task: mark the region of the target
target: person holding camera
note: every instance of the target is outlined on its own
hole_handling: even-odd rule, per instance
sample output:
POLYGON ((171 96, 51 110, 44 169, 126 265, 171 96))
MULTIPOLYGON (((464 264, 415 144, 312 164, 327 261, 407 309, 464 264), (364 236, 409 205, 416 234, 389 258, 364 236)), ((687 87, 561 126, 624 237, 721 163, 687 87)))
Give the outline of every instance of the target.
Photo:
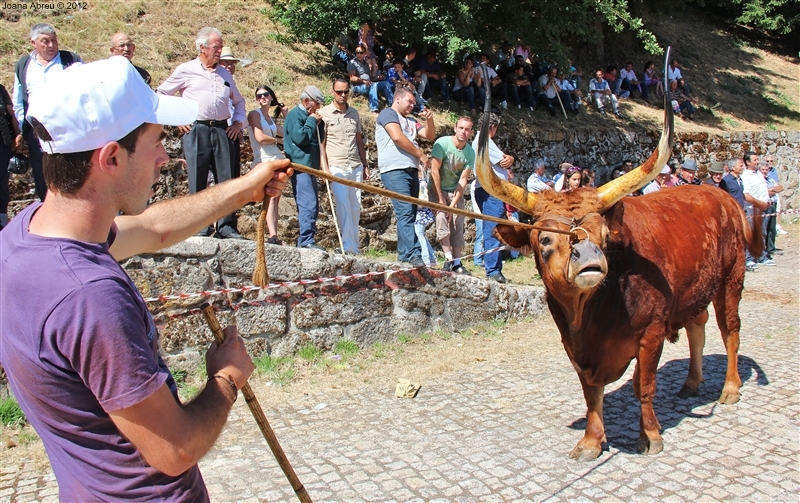
POLYGON ((22 135, 18 121, 13 111, 13 103, 9 94, 4 86, 0 85, 0 230, 7 225, 8 221, 7 212, 8 204, 10 200, 9 187, 9 162, 14 154, 19 148, 22 142, 22 135))

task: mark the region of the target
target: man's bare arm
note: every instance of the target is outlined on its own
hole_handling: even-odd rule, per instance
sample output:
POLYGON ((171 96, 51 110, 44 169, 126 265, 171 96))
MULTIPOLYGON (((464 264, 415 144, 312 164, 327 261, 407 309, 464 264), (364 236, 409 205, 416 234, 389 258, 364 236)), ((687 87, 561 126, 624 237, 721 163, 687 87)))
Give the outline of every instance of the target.
POLYGON ((137 254, 152 252, 175 244, 191 236, 207 225, 250 202, 261 202, 265 193, 273 197, 280 195, 288 179, 287 173, 275 171, 289 167, 288 159, 257 164, 247 175, 221 183, 193 195, 161 201, 148 207, 142 214, 133 216, 119 216, 113 221, 117 227, 117 236, 109 251, 117 261, 137 254))

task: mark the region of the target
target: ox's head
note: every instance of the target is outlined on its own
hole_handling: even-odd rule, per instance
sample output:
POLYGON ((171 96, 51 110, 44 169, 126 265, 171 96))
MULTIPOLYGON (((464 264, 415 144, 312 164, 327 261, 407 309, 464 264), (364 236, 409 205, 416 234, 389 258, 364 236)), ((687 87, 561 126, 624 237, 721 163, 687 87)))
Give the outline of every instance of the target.
POLYGON ((532 230, 508 225, 498 225, 496 229, 500 239, 509 245, 535 255, 537 266, 549 293, 574 314, 569 323, 579 325, 583 303, 591 297, 608 273, 608 265, 605 252, 609 240, 614 239, 621 212, 614 212, 614 207, 624 196, 643 187, 657 176, 670 157, 673 123, 672 110, 665 96, 664 105, 665 114, 664 127, 657 150, 640 166, 598 188, 581 188, 568 192, 543 191, 538 193, 529 193, 523 188, 499 178, 492 169, 488 154, 489 107, 488 100, 482 123, 476 163, 476 175, 485 191, 531 215, 536 223, 537 229, 532 230))

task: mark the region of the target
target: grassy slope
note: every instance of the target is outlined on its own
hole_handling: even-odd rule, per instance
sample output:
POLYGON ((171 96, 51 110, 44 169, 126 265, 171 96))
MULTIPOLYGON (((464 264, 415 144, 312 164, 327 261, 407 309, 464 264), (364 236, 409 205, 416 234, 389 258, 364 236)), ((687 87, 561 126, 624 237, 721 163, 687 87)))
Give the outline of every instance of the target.
MULTIPOLYGON (((238 56, 253 60, 251 65, 239 68, 236 79, 251 108, 255 106, 252 92, 257 84, 266 81, 273 87, 284 102, 291 106, 300 89, 307 84, 316 84, 328 94, 332 73, 326 48, 316 45, 284 44, 283 29, 268 18, 269 8, 257 3, 229 0, 216 3, 213 8, 200 1, 144 2, 92 2, 87 11, 25 14, 15 20, 7 10, 0 21, 0 81, 10 90, 13 80, 13 64, 19 56, 29 50, 28 33, 30 26, 43 20, 57 26, 61 48, 77 51, 87 62, 108 56, 109 37, 117 30, 129 31, 137 43, 136 63, 150 71, 156 84, 164 80, 176 65, 195 57, 194 36, 200 27, 210 24, 222 30, 226 41, 238 56)), ((673 45, 701 106, 698 123, 677 122, 677 131, 800 130, 799 64, 797 59, 772 54, 747 43, 694 16, 688 21, 664 17, 650 21, 650 26, 662 42, 673 45)), ((659 107, 636 100, 624 100, 622 108, 629 120, 624 123, 602 118, 592 111, 583 112, 579 120, 556 119, 560 126, 639 127, 658 129, 661 123, 659 107)), ((551 127, 554 119, 541 112, 532 115, 514 111, 506 114, 507 123, 522 131, 551 127)), ((615 47, 605 46, 609 59, 621 64, 628 56, 640 66, 645 59, 653 59, 632 43, 619 42, 615 47)), ((464 108, 452 104, 438 110, 437 123, 451 122, 464 108)), ((357 98, 353 103, 367 115, 365 100, 357 98)), ((593 62, 577 57, 589 75, 593 62)))

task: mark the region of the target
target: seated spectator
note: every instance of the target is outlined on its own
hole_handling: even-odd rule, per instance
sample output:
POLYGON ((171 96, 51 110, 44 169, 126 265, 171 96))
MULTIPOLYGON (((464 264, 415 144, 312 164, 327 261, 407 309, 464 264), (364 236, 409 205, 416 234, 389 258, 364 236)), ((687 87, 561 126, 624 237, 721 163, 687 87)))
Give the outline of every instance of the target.
POLYGON ((405 64, 403 60, 396 59, 394 62, 392 67, 387 74, 387 79, 391 86, 392 91, 396 92, 398 88, 407 88, 414 96, 416 104, 414 111, 420 111, 424 110, 424 100, 417 93, 416 88, 411 81, 407 72, 404 70, 405 64))
POLYGON ((387 48, 385 52, 385 58, 382 64, 382 68, 381 70, 384 75, 388 74, 389 69, 393 67, 394 61, 394 52, 392 48, 387 48))
POLYGON ((331 56, 335 65, 342 71, 347 71, 347 66, 349 62, 353 57, 352 51, 353 47, 353 40, 344 32, 337 36, 332 45, 331 50, 331 56))
POLYGON ((349 79, 352 92, 357 95, 364 95, 368 97, 370 110, 378 113, 379 93, 383 94, 387 100, 387 104, 392 105, 394 96, 390 84, 383 75, 378 74, 373 77, 366 59, 366 55, 367 51, 365 45, 359 45, 355 51, 355 57, 349 62, 348 67, 349 79))
POLYGON ((540 159, 534 163, 534 170, 528 179, 526 184, 527 192, 536 193, 554 188, 554 183, 546 177, 545 172, 546 165, 544 160, 540 159))
POLYGON ((558 83, 562 90, 566 92, 569 96, 573 113, 577 116, 582 97, 582 91, 575 86, 572 81, 566 79, 566 74, 562 69, 559 73, 558 83))
POLYGON ((662 99, 664 90, 663 88, 663 84, 657 71, 655 67, 655 63, 653 61, 649 61, 645 63, 644 72, 643 79, 644 77, 644 86, 647 87, 652 86, 656 86, 656 96, 662 99))
POLYGON ((514 53, 515 59, 517 56, 521 57, 523 62, 527 61, 531 59, 530 46, 520 44, 515 50, 514 53))
POLYGON ((692 103, 692 99, 684 94, 678 87, 678 81, 674 79, 669 81, 669 99, 671 100, 673 109, 678 116, 683 119, 694 120, 694 114, 696 111, 692 103))
POLYGON ((483 81, 482 73, 475 71, 472 57, 466 57, 463 62, 461 69, 457 72, 452 94, 454 100, 459 102, 466 101, 470 109, 470 113, 474 115, 477 113, 476 106, 476 95, 478 99, 477 105, 483 108, 486 97, 483 81))
POLYGON ((557 67, 551 67, 546 74, 541 76, 538 81, 539 87, 539 103, 546 107, 551 116, 556 116, 556 108, 561 108, 562 104, 564 109, 572 111, 572 100, 568 92, 561 89, 558 83, 557 73, 558 71, 557 67))
POLYGON ((582 76, 582 71, 574 66, 573 65, 571 60, 568 61, 569 75, 569 80, 573 87, 577 90, 579 90, 582 76))
POLYGON ((613 112, 618 118, 622 118, 618 108, 618 102, 616 97, 612 92, 608 82, 603 78, 604 74, 603 69, 597 69, 595 72, 595 78, 590 81, 589 86, 590 95, 595 102, 597 107, 601 114, 606 115, 605 108, 603 104, 604 101, 612 103, 613 112))
POLYGON ((609 65, 606 70, 604 74, 604 78, 608 83, 611 89, 613 94, 620 98, 627 98, 631 93, 621 88, 622 80, 619 76, 617 68, 615 65, 609 65))
POLYGON ((522 66, 524 70, 524 74, 532 81, 537 80, 539 75, 534 76, 533 68, 529 63, 520 56, 515 56, 515 64, 518 64, 522 66))
POLYGON ((590 168, 583 168, 581 171, 581 187, 590 187, 588 188, 594 187, 595 179, 596 175, 594 170, 590 168))
POLYGON ((645 186, 642 190, 643 195, 658 191, 667 186, 666 183, 672 172, 671 168, 667 165, 665 165, 655 179, 645 186))
POLYGON ((691 96, 691 92, 689 87, 684 78, 677 59, 673 59, 670 63, 668 69, 668 73, 666 77, 668 81, 675 80, 677 81, 678 89, 687 97, 691 96))
POLYGON ((648 89, 646 85, 640 85, 640 83, 633 68, 633 61, 627 61, 624 69, 620 70, 621 88, 629 92, 632 97, 635 90, 641 93, 641 98, 646 100, 648 95, 648 89))
POLYGON ((527 106, 532 112, 535 108, 535 103, 531 83, 529 79, 524 73, 524 67, 519 64, 515 64, 512 69, 507 78, 508 90, 511 98, 519 110, 521 107, 521 98, 527 106))
POLYGON ((430 99, 434 93, 434 88, 439 91, 442 101, 448 101, 450 94, 450 90, 447 81, 447 74, 442 69, 439 61, 434 51, 429 51, 425 58, 419 62, 419 70, 427 79, 423 95, 424 99, 430 99))
POLYGON ((581 172, 581 168, 574 166, 570 166, 566 171, 563 177, 565 181, 564 182, 561 191, 568 192, 577 188, 581 186, 582 179, 581 172))
MULTIPOLYGON (((499 107, 505 109, 507 108, 508 93, 508 84, 502 80, 495 70, 489 65, 489 57, 484 53, 480 53, 478 56, 480 63, 486 64, 490 82, 492 98, 497 98, 499 101, 499 107)), ((477 72, 481 71, 480 67, 476 67, 477 72)))
POLYGON ((418 104, 424 105, 426 102, 423 96, 427 83, 427 76, 418 68, 417 51, 412 47, 407 50, 404 60, 404 68, 409 77, 409 79, 415 89, 418 100, 418 104))

